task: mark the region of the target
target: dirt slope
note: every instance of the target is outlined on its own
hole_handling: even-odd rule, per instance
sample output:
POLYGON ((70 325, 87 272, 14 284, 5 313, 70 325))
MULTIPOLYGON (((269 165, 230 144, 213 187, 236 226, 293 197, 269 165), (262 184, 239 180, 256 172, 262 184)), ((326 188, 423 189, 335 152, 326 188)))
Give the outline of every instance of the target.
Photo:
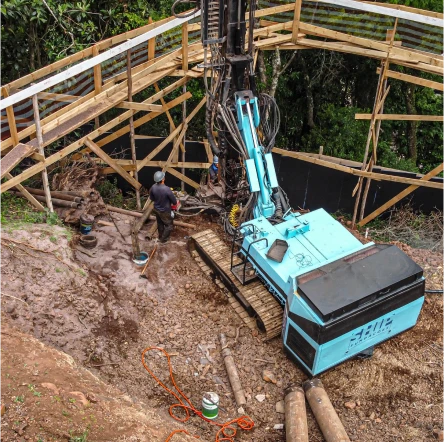
MULTIPOLYGON (((159 249, 150 265, 149 280, 139 278, 140 269, 131 264, 131 241, 124 242, 112 226, 97 229, 99 244, 93 256, 71 251, 62 229, 45 233, 43 226, 36 226, 30 231, 5 232, 2 244, 2 292, 19 297, 28 304, 6 297, 2 297, 2 309, 10 322, 44 342, 71 355, 79 366, 85 366, 112 388, 116 388, 166 415, 169 406, 174 402, 143 369, 140 360, 140 351, 149 346, 161 346, 172 354, 173 371, 179 385, 198 408, 204 391, 216 391, 226 412, 220 412, 220 420, 224 421, 238 416, 221 357, 218 335, 222 331, 228 335, 248 400, 246 411, 256 423, 254 432, 239 433, 238 441, 285 441, 284 431, 272 429, 275 424, 283 423, 284 415, 276 412, 276 403, 283 399, 284 388, 291 383, 304 381, 307 377, 283 355, 280 338, 264 344, 258 335, 242 326, 242 322, 230 308, 223 293, 199 270, 186 249, 186 230, 175 230, 171 243, 159 249), (55 253, 63 262, 55 258, 53 253, 46 254, 28 248, 28 254, 8 243, 8 237, 55 253), (276 384, 263 381, 263 369, 271 370, 276 378, 276 384), (265 393, 265 400, 259 403, 255 396, 265 393)), ((350 361, 320 376, 353 441, 426 441, 433 437, 433 430, 442 427, 442 296, 429 295, 425 304, 417 327, 380 346, 372 359, 361 361, 350 361), (351 409, 345 407, 347 401, 357 405, 351 409)), ((442 263, 441 256, 406 248, 406 252, 424 267, 429 288, 442 288, 442 263)), ((214 441, 215 428, 194 417, 181 427, 214 441)), ((149 365, 162 380, 168 380, 168 368, 164 359, 155 352, 147 358, 149 365)), ((323 441, 322 436, 313 417, 309 411, 310 440, 323 441)), ((130 223, 122 215, 118 225, 125 235, 129 234, 130 223)), ((151 251, 153 242, 142 242, 144 250, 151 251)), ((2 391, 2 400, 10 401, 11 393, 2 391)), ((211 227, 206 221, 200 221, 199 229, 211 227)), ((88 441, 103 440, 91 433, 88 441)))

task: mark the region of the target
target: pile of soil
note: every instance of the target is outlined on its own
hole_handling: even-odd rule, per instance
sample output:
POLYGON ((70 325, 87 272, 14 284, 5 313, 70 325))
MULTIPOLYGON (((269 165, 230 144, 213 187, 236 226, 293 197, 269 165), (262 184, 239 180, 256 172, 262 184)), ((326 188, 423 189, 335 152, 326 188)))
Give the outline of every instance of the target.
MULTIPOLYGON (((165 415, 175 399, 159 387, 142 366, 140 356, 144 348, 155 346, 163 348, 170 354, 176 383, 198 409, 204 392, 213 391, 220 395, 222 410, 218 420, 225 421, 239 416, 223 363, 218 336, 221 332, 227 335, 247 397, 245 412, 256 422, 253 432, 239 432, 236 440, 285 441, 284 431, 273 427, 284 422, 284 415, 277 411, 285 388, 292 383, 299 384, 308 378, 283 354, 281 338, 264 343, 257 331, 248 330, 229 305, 223 292, 199 268, 187 251, 187 236, 193 232, 177 227, 169 244, 160 246, 149 266, 147 279, 140 278, 140 268, 131 262, 132 252, 129 234, 132 220, 123 215, 113 216, 127 241, 122 239, 114 227, 94 227, 99 246, 91 252, 72 250, 62 230, 55 229, 51 237, 38 225, 27 231, 15 231, 12 238, 51 252, 45 255, 33 249, 27 256, 2 243, 2 293, 14 294, 28 304, 3 296, 2 307, 8 320, 21 330, 72 356, 78 365, 85 367, 106 383, 165 415), (270 371, 274 382, 263 380, 264 369, 270 371), (259 403, 256 396, 263 394, 266 399, 259 403), (49 258, 55 254, 64 262, 49 258)), ((377 347, 374 356, 367 360, 348 361, 320 377, 352 441, 426 441, 433 437, 433 430, 442 429, 442 336, 443 304, 442 295, 428 295, 417 325, 411 330, 377 347)), ((440 255, 405 247, 406 252, 424 268, 428 289, 442 289, 442 263, 440 255)), ((148 352, 147 363, 161 381, 167 381, 169 374, 167 362, 159 351, 148 352)), ((208 440, 214 440, 215 428, 195 417, 181 427, 208 440)), ((323 440, 313 416, 308 409, 310 440, 323 440)), ((198 230, 218 227, 203 218, 197 218, 198 230)), ((141 231, 142 250, 151 252, 155 241, 145 241, 141 231)))

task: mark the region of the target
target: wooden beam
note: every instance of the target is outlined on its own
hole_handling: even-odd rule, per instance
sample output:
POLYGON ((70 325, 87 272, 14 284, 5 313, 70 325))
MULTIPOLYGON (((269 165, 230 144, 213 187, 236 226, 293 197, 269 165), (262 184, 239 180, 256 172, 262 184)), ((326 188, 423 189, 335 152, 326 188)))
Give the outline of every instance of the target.
MULTIPOLYGON (((362 227, 392 206, 398 202, 411 193, 419 187, 418 185, 410 185, 410 186, 388 201, 383 205, 363 219, 358 223, 358 226, 362 227)), ((443 171, 444 164, 441 164, 427 174, 422 177, 419 181, 425 182, 429 180, 437 175, 443 171)))
MULTIPOLYGON (((55 101, 60 102, 70 102, 70 103, 74 102, 80 98, 81 97, 76 95, 62 94, 42 92, 41 92, 36 95, 38 95, 38 99, 43 100, 55 101)), ((44 121, 43 119, 42 122, 44 121)))
MULTIPOLYGON (((138 174, 136 166, 137 159, 136 152, 135 137, 134 118, 132 113, 129 119, 130 135, 130 141, 132 160, 135 170, 131 172, 131 177, 132 175, 137 182, 138 180, 138 174)), ((132 80, 131 57, 131 49, 127 49, 127 73, 128 95, 128 101, 130 105, 132 102, 132 80)), ((139 189, 136 189, 136 201, 137 209, 140 210, 141 206, 140 194, 139 189)))
MULTIPOLYGON (((204 169, 208 169, 211 165, 211 163, 193 162, 179 162, 175 163, 172 163, 168 166, 171 168, 183 168, 204 169)), ((165 165, 165 161, 148 161, 145 165, 145 167, 152 167, 161 168, 165 165)), ((123 169, 127 171, 131 171, 136 170, 137 166, 127 163, 122 164, 122 161, 121 159, 116 161, 121 165, 123 169)), ((104 175, 117 173, 114 169, 110 167, 100 168, 99 174, 104 175)), ((127 162, 128 160, 122 160, 127 162)))
POLYGON ((293 25, 292 30, 292 40, 291 38, 292 43, 296 44, 298 39, 299 28, 301 11, 302 4, 302 0, 295 0, 294 13, 293 25))
POLYGON ((155 111, 157 112, 162 111, 163 108, 162 105, 146 104, 134 102, 124 101, 122 102, 116 106, 118 108, 135 110, 149 112, 155 111))
POLYGON ((1 100, 0 103, 0 111, 13 105, 62 82, 120 54, 156 36, 164 33, 194 18, 200 16, 200 9, 190 16, 183 18, 176 18, 156 28, 117 46, 110 49, 98 55, 77 64, 69 68, 42 81, 1 100))
MULTIPOLYGON (((392 114, 379 114, 375 116, 375 120, 380 120, 403 121, 425 121, 440 122, 444 121, 444 116, 424 115, 414 115, 392 114)), ((355 120, 371 120, 373 114, 355 114, 355 120)))
POLYGON ((201 188, 200 187, 200 185, 194 181, 187 177, 183 174, 176 170, 170 167, 166 169, 166 172, 171 174, 175 176, 181 180, 182 181, 188 184, 194 188, 197 189, 201 188))
MULTIPOLYGON (((152 112, 134 121, 134 128, 138 127, 145 123, 162 114, 165 110, 170 109, 175 106, 179 104, 183 101, 191 97, 191 93, 187 93, 180 96, 168 103, 163 108, 162 112, 152 112)), ((100 140, 97 144, 100 146, 102 146, 118 138, 124 134, 129 132, 130 128, 126 126, 115 132, 100 140)), ((125 118, 129 118, 129 114, 128 116, 125 118)), ((124 115, 128 113, 122 114, 124 115)))
MULTIPOLYGON (((148 40, 148 49, 147 47, 148 53, 148 60, 153 60, 155 57, 155 51, 156 41, 155 37, 148 40)), ((154 22, 150 16, 149 19, 148 23, 151 24, 154 22)))
POLYGON ((358 176, 370 178, 375 180, 395 182, 420 186, 431 188, 443 189, 444 187, 442 183, 429 182, 425 181, 425 182, 418 179, 414 179, 372 172, 368 172, 352 168, 338 164, 304 155, 298 152, 288 151, 274 147, 273 152, 279 154, 322 166, 358 176))
MULTIPOLYGON (((74 152, 83 146, 84 141, 87 137, 92 140, 100 136, 129 118, 129 114, 133 111, 129 111, 104 124, 90 133, 53 154, 47 158, 44 161, 34 165, 24 171, 7 182, 2 184, 1 189, 1 193, 2 193, 40 172, 46 167, 55 163, 64 158, 68 155, 74 152)), ((151 113, 151 118, 156 118, 161 113, 151 113)))
POLYGON ((186 71, 188 70, 188 24, 187 22, 182 25, 182 68, 185 72, 186 71))
POLYGON ((341 6, 359 10, 404 19, 443 28, 443 22, 438 18, 423 15, 399 9, 391 9, 384 6, 380 6, 370 3, 358 2, 354 0, 316 0, 322 3, 333 4, 336 7, 341 6))
POLYGON ((0 162, 1 174, 1 178, 3 178, 17 165, 25 158, 31 155, 34 150, 35 149, 25 144, 19 143, 6 155, 2 158, 0 162))
POLYGON ((137 181, 127 172, 113 159, 107 154, 95 143, 90 139, 87 136, 84 141, 84 144, 89 148, 100 158, 104 161, 110 166, 121 176, 134 187, 138 190, 143 186, 137 181))
MULTIPOLYGON (((21 184, 18 184, 15 186, 20 193, 37 209, 40 211, 44 212, 45 208, 42 206, 40 202, 36 200, 34 196, 25 189, 21 184)), ((9 179, 15 178, 9 173, 8 173, 4 176, 9 179)))
MULTIPOLYGON (((11 137, 12 142, 12 146, 16 146, 19 142, 19 138, 18 136, 13 106, 10 106, 6 108, 7 119, 11 137)), ((4 97, 9 97, 9 87, 5 85, 2 89, 2 93, 4 97)))
MULTIPOLYGON (((389 70, 386 73, 386 77, 395 79, 408 82, 437 90, 444 91, 444 86, 442 82, 441 83, 406 74, 389 70)), ((377 68, 377 73, 379 74, 381 68, 377 68)))
POLYGON ((397 4, 384 3, 376 2, 363 1, 363 3, 371 3, 371 4, 399 10, 427 16, 432 17, 439 18, 437 19, 443 20, 444 18, 444 14, 437 12, 420 9, 415 8, 397 4))
MULTIPOLYGON (((98 95, 102 90, 102 76, 101 63, 94 65, 93 71, 94 73, 94 82, 95 94, 98 95)), ((99 54, 99 49, 97 45, 96 45, 94 46, 93 47, 93 57, 98 56, 99 54)))
MULTIPOLYGON (((41 130, 39 111, 38 98, 36 93, 32 98, 34 116, 34 120, 36 128, 36 134, 38 150, 40 154, 44 157, 44 150, 42 128, 41 130)), ((45 196, 45 199, 48 209, 51 213, 54 212, 51 195, 47 171, 46 166, 42 171, 42 178, 45 196)))

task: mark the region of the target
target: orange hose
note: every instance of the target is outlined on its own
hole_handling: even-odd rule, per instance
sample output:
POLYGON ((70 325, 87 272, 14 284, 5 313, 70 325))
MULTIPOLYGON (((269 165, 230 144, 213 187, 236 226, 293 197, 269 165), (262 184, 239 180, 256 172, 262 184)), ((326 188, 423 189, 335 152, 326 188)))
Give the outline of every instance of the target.
MULTIPOLYGON (((169 407, 169 413, 173 419, 183 423, 189 420, 191 411, 205 421, 221 428, 216 432, 215 442, 220 442, 224 441, 233 442, 238 428, 247 431, 253 429, 254 423, 250 417, 245 415, 222 424, 213 421, 203 416, 202 412, 196 409, 182 391, 178 388, 173 375, 170 356, 163 348, 157 347, 149 347, 142 351, 141 359, 143 366, 147 371, 157 382, 161 387, 175 397, 178 403, 174 404, 169 407), (147 365, 145 361, 145 354, 153 350, 157 350, 162 352, 167 359, 168 363, 171 382, 177 392, 175 392, 169 388, 159 379, 156 376, 147 365), (185 417, 176 416, 174 412, 176 408, 182 408, 185 412, 185 417)), ((182 433, 190 434, 185 430, 175 430, 167 437, 166 442, 170 441, 174 434, 182 433)), ((198 436, 193 437, 198 438, 198 436)))

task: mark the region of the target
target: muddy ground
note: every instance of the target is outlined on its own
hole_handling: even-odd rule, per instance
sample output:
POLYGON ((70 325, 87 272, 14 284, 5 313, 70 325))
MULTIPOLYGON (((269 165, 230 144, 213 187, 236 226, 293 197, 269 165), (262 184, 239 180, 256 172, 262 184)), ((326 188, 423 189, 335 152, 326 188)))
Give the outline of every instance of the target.
MULTIPOLYGON (((169 426, 168 407, 177 401, 164 391, 142 366, 141 353, 147 346, 163 347, 170 354, 176 383, 198 409, 205 391, 216 391, 221 398, 221 405, 226 411, 220 413, 219 423, 239 416, 220 354, 219 333, 225 332, 228 336, 248 401, 245 411, 255 422, 254 431, 238 433, 237 441, 285 441, 285 433, 273 427, 284 422, 284 415, 276 411, 276 404, 283 399, 283 390, 292 383, 300 383, 307 378, 283 353, 280 337, 264 344, 258 334, 242 326, 242 321, 229 306, 224 293, 200 270, 187 251, 187 237, 192 231, 177 227, 170 243, 160 246, 149 266, 148 279, 140 278, 140 268, 131 263, 130 219, 123 215, 115 215, 119 227, 126 238, 125 242, 113 227, 95 227, 99 245, 93 251, 79 252, 75 239, 70 244, 62 228, 36 225, 26 229, 10 231, 3 229, 2 246, 2 293, 11 296, 2 296, 3 331, 15 328, 71 356, 77 365, 86 369, 116 392, 126 395, 143 410, 156 410, 169 426), (276 383, 264 382, 262 373, 265 368, 273 373, 276 383), (17 243, 9 242, 7 238, 30 245, 36 249, 17 243), (265 401, 259 402, 255 397, 265 393, 265 401)), ((434 439, 434 432, 442 428, 442 338, 443 306, 442 295, 427 295, 417 327, 379 346, 371 359, 349 361, 320 377, 352 441, 424 441, 434 439)), ((2 339, 2 403, 9 407, 2 420, 2 441, 34 440, 69 440, 68 433, 61 435, 55 431, 70 420, 67 416, 55 413, 50 425, 41 429, 36 421, 30 421, 20 435, 16 430, 17 412, 28 404, 14 401, 20 392, 34 400, 33 392, 19 383, 35 385, 43 383, 63 384, 63 376, 39 373, 37 377, 20 366, 25 354, 30 354, 25 337, 9 342, 2 339), (7 377, 12 363, 17 374, 13 382, 7 377), (15 357, 7 358, 13 348, 15 357)), ((442 256, 425 251, 417 250, 402 245, 403 249, 425 269, 428 289, 442 289, 442 256)), ((145 439, 135 429, 131 439, 118 434, 104 437, 101 429, 107 425, 104 421, 88 422, 88 441, 103 440, 165 440, 164 433, 145 439)), ((188 422, 179 426, 209 441, 214 440, 215 428, 193 416, 188 422)), ((147 354, 147 364, 161 381, 167 381, 169 372, 165 358, 157 350, 147 354)), ((322 436, 312 415, 308 409, 310 441, 323 441, 322 436)), ((204 218, 197 218, 197 230, 219 227, 204 218)), ((141 233, 142 249, 151 252, 155 241, 146 241, 141 233)), ((87 395, 90 386, 79 381, 75 388, 87 395)), ((28 417, 35 419, 36 406, 25 409, 28 417)), ((52 412, 50 406, 39 418, 43 418, 52 412)))

